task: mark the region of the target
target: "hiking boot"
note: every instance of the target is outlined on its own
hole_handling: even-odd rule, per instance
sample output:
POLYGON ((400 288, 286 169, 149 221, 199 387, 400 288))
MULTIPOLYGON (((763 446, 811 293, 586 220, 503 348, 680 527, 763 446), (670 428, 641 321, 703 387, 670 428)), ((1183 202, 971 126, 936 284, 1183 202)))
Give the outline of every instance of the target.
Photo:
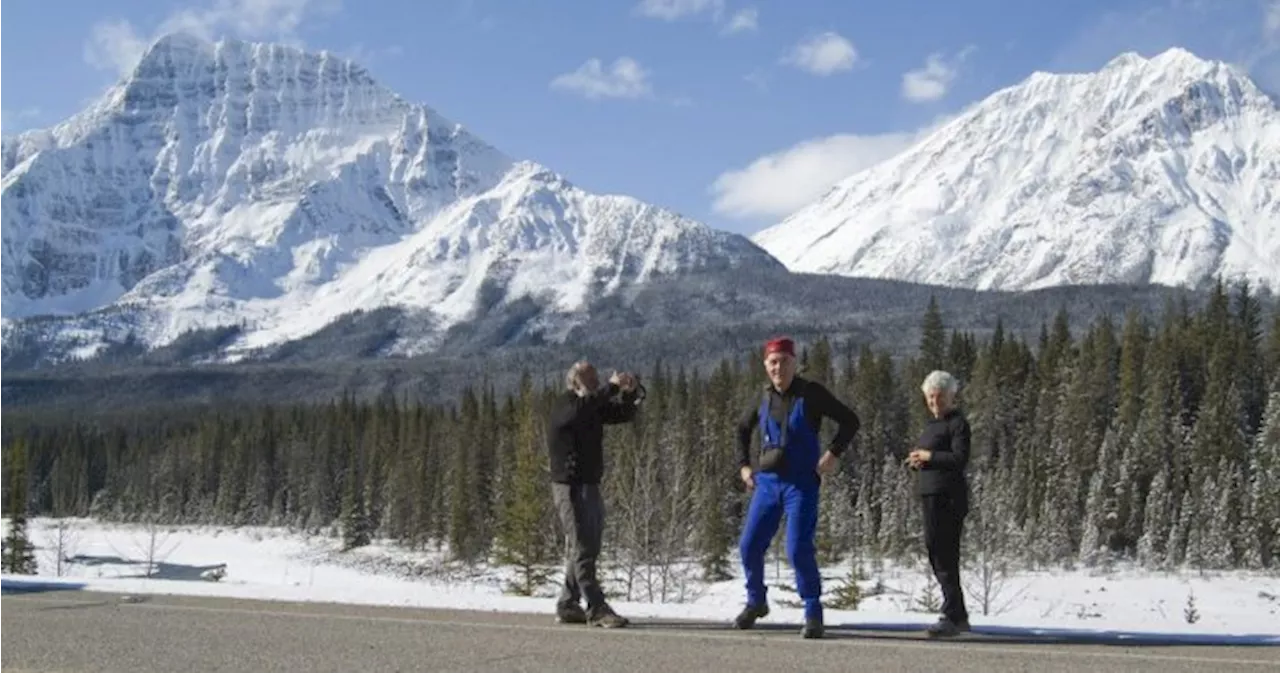
POLYGON ((824 633, 824 627, 822 619, 811 619, 806 620, 801 632, 801 636, 806 639, 818 639, 823 637, 824 633))
POLYGON ((954 621, 946 617, 942 617, 933 625, 926 630, 929 637, 953 637, 970 630, 970 626, 968 620, 954 621))
POLYGON ((619 628, 628 626, 630 623, 628 619, 617 614, 609 606, 604 606, 595 611, 588 618, 588 623, 592 626, 608 628, 619 628))
POLYGON ((734 620, 734 628, 742 630, 751 629, 757 620, 766 616, 769 614, 769 608, 767 604, 755 606, 747 605, 734 620))
POLYGON ((565 624, 583 624, 587 623, 587 617, 586 613, 580 605, 575 604, 557 605, 556 619, 558 623, 565 624))

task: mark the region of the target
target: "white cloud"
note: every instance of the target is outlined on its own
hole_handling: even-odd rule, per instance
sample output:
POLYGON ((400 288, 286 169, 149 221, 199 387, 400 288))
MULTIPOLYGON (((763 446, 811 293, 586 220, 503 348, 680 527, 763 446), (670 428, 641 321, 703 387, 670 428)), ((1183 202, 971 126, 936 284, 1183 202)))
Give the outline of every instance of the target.
POLYGON ((950 61, 944 60, 942 53, 929 54, 924 67, 909 71, 902 76, 902 94, 905 99, 912 102, 928 102, 935 101, 945 96, 956 76, 959 65, 972 50, 970 46, 962 50, 950 61))
POLYGON ((712 208, 717 214, 736 219, 779 220, 821 197, 838 182, 901 153, 960 115, 963 111, 936 117, 933 122, 913 131, 893 132, 878 134, 839 134, 805 140, 789 148, 759 157, 742 168, 725 171, 711 184, 710 191, 714 196, 712 208))
POLYGON ((673 22, 688 17, 709 16, 713 24, 721 25, 720 34, 731 35, 743 32, 758 30, 759 11, 754 7, 745 7, 738 10, 725 21, 726 7, 725 0, 641 0, 633 9, 634 14, 647 18, 673 22))
POLYGON ((403 47, 395 44, 380 48, 374 49, 367 48, 363 43, 356 43, 346 49, 338 52, 343 57, 349 59, 366 68, 376 61, 386 57, 395 58, 401 56, 404 51, 403 47))
POLYGON ((1280 0, 1272 0, 1264 9, 1264 19, 1263 28, 1265 38, 1271 41, 1275 41, 1280 42, 1280 0))
POLYGON ((15 124, 24 129, 26 128, 28 121, 32 121, 38 119, 41 113, 40 107, 30 107, 17 110, 0 109, 0 129, 7 130, 12 128, 15 124))
POLYGON ((758 29, 758 10, 752 6, 738 11, 732 16, 722 32, 726 34, 733 34, 746 31, 754 31, 758 29))
POLYGON ((164 19, 148 37, 144 38, 132 24, 125 20, 108 20, 95 24, 84 47, 84 60, 96 67, 126 74, 135 66, 149 44, 161 35, 178 31, 187 32, 206 39, 217 39, 228 36, 246 39, 261 39, 298 44, 297 31, 307 19, 314 15, 331 15, 341 8, 341 0, 215 0, 211 6, 183 9, 164 19))
POLYGON ((641 0, 634 10, 637 14, 650 18, 672 21, 688 16, 711 12, 717 20, 724 12, 724 0, 641 0))
POLYGON ((825 76, 838 72, 852 69, 858 58, 858 54, 852 42, 837 33, 828 31, 802 41, 793 47, 791 51, 783 57, 782 62, 808 71, 816 75, 825 76))
POLYGON ((918 137, 916 133, 905 132, 876 135, 840 134, 807 140, 787 149, 759 157, 745 167, 724 172, 712 183, 713 209, 718 214, 739 219, 758 218, 780 219, 818 198, 840 180, 891 157, 904 150, 918 137))
POLYGON ((135 66, 149 43, 140 37, 130 22, 123 20, 99 21, 91 28, 91 36, 84 46, 83 53, 86 62, 101 69, 114 71, 120 74, 126 74, 135 66))
POLYGON ((635 60, 629 57, 619 57, 606 72, 600 58, 590 58, 573 72, 562 74, 554 78, 550 84, 551 88, 575 92, 589 99, 612 98, 640 98, 652 95, 652 87, 649 80, 649 73, 635 60))

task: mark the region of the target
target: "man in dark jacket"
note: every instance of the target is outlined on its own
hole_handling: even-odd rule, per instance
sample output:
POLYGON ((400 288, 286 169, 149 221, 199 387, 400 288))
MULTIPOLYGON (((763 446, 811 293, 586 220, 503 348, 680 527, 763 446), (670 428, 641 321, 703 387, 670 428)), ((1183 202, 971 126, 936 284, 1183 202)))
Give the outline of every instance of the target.
POLYGON ((735 620, 735 627, 746 630, 769 612, 763 575, 764 557, 785 513, 787 519, 786 550, 796 575, 797 591, 804 605, 805 624, 801 633, 806 639, 823 636, 823 613, 821 601, 821 579, 816 558, 815 540, 818 516, 820 474, 834 471, 838 458, 855 437, 861 423, 857 415, 820 383, 797 376, 794 343, 789 339, 769 340, 764 349, 764 364, 770 383, 764 388, 761 401, 747 412, 738 425, 738 460, 741 479, 753 492, 740 542, 740 552, 745 576, 747 605, 735 620), (837 433, 823 452, 820 440, 821 422, 824 417, 837 422, 837 433), (749 451, 752 436, 757 427, 762 435, 758 471, 752 468, 749 451))
POLYGON ((922 506, 925 543, 930 563, 943 595, 942 614, 938 622, 927 630, 930 636, 952 636, 969 629, 970 625, 960 581, 960 552, 963 524, 969 509, 969 485, 965 474, 970 452, 970 427, 964 415, 954 405, 959 383, 950 373, 934 370, 921 385, 925 400, 933 418, 929 420, 915 449, 907 456, 908 465, 918 471, 917 487, 922 506))
POLYGON ((589 362, 578 362, 571 367, 566 378, 566 391, 557 398, 549 418, 548 445, 554 502, 568 541, 564 584, 557 600, 557 619, 562 623, 584 623, 607 627, 623 627, 629 621, 616 614, 607 603, 597 576, 597 558, 601 550, 604 522, 604 505, 599 486, 603 476, 603 425, 632 421, 641 399, 636 378, 628 373, 615 373, 605 388, 600 388, 596 369, 589 362), (580 604, 584 597, 588 606, 585 612, 580 604), (621 401, 614 399, 621 391, 621 401))

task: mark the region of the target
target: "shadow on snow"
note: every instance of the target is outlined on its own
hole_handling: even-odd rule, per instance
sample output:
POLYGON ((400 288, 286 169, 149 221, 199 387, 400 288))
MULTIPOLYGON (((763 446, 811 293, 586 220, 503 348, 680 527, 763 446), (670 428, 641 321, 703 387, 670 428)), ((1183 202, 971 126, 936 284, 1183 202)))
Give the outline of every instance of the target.
POLYGON ((0 579, 0 594, 7 595, 41 593, 59 591, 76 591, 84 589, 86 584, 81 582, 61 581, 54 581, 34 578, 30 579, 13 577, 0 579))
MULTIPOLYGON (((1236 634, 1189 633, 1117 630, 974 625, 970 632, 954 638, 928 638, 925 633, 930 623, 914 623, 845 622, 836 624, 827 623, 825 638, 830 639, 915 639, 946 642, 951 640, 969 643, 1135 646, 1280 646, 1280 633, 1236 634)), ((647 629, 682 629, 716 631, 734 630, 730 623, 693 622, 674 620, 636 620, 632 628, 647 629)), ((787 633, 799 635, 800 623, 759 623, 750 631, 770 633, 787 633)))
POLYGON ((204 581, 220 579, 226 568, 226 563, 202 565, 180 564, 153 561, 151 574, 146 573, 147 562, 139 560, 127 559, 118 556, 100 555, 77 555, 66 559, 68 563, 89 567, 106 565, 132 567, 138 568, 136 574, 121 574, 116 577, 120 579, 135 578, 188 581, 204 581))

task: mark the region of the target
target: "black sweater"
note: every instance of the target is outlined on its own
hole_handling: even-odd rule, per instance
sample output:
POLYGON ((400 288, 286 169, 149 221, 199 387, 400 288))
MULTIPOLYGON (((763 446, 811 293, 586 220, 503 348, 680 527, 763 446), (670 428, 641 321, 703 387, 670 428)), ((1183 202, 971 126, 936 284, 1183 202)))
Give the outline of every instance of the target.
MULTIPOLYGON (((770 416, 780 424, 784 423, 788 399, 802 397, 805 401, 805 418, 815 434, 820 434, 823 417, 829 418, 837 423, 837 433, 827 446, 833 455, 840 456, 854 439, 860 427, 860 419, 853 410, 838 399, 825 387, 819 383, 797 376, 785 393, 779 393, 770 383, 763 389, 770 394, 770 416)), ((737 457, 739 467, 751 465, 750 450, 753 434, 757 430, 759 419, 759 409, 762 399, 758 397, 748 412, 741 417, 737 429, 737 457)))
POLYGON ((580 396, 568 390, 557 398, 550 414, 547 439, 550 462, 551 481, 559 483, 580 484, 599 484, 603 474, 603 425, 628 422, 634 418, 637 408, 635 391, 623 394, 620 402, 612 398, 620 391, 618 386, 610 383, 606 388, 587 396, 580 396))
POLYGON ((970 426, 962 412, 953 408, 941 418, 933 418, 927 423, 918 443, 918 447, 931 451, 931 459, 919 469, 918 490, 921 495, 950 494, 958 495, 965 492, 967 488, 965 473, 970 453, 970 426))

